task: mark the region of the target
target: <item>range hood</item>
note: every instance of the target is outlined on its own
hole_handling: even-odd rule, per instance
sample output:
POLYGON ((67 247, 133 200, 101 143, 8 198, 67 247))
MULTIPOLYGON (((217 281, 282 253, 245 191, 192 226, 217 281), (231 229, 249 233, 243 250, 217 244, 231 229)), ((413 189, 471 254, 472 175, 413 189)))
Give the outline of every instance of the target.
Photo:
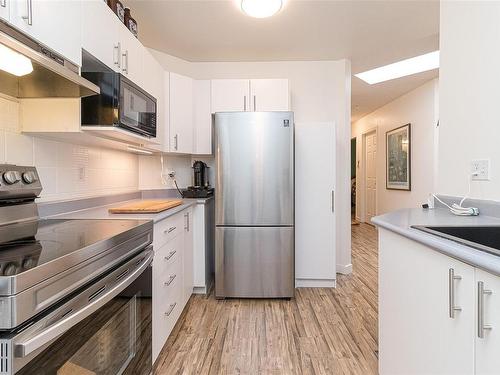
MULTIPOLYGON (((0 47, 3 52, 12 54, 27 65, 28 69, 18 75, 0 69, 0 93, 17 98, 48 98, 52 97, 63 98, 76 98, 100 94, 100 88, 79 75, 79 68, 67 60, 62 56, 46 47, 4 22, 0 20, 0 47)), ((11 65, 16 68, 15 62, 11 65)))

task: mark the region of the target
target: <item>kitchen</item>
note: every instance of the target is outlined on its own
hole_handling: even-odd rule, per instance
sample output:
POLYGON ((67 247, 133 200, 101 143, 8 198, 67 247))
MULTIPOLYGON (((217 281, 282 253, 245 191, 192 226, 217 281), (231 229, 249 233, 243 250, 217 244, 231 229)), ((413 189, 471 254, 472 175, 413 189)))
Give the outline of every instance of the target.
MULTIPOLYGON (((471 60, 460 65, 453 60, 460 54, 452 36, 469 11, 477 15, 477 28, 495 23, 486 6, 455 5, 451 2, 318 2, 245 0, 209 2, 113 0, 0 0, 0 284, 1 288, 0 374, 16 374, 325 373, 368 374, 495 373, 500 367, 491 354, 497 346, 494 313, 498 269, 494 241, 484 243, 485 234, 458 240, 465 233, 443 234, 443 226, 498 226, 495 207, 494 173, 476 183, 446 162, 455 152, 454 143, 469 130, 451 131, 447 123, 462 121, 451 113, 452 100, 459 100, 454 86, 482 85, 460 78, 471 60), (439 148, 435 162, 441 170, 431 191, 419 192, 413 211, 378 212, 372 223, 351 229, 350 170, 351 116, 365 115, 436 76, 436 67, 380 85, 362 83, 357 73, 439 48, 441 52, 439 96, 439 148), (480 211, 480 217, 455 217, 446 209, 464 196, 468 180, 473 200, 465 201, 480 211), (400 305, 413 307, 411 326, 402 346, 399 334, 406 329, 400 305), (410 276, 415 271, 426 273, 435 291, 410 276), (445 204, 429 199, 429 208, 419 208, 434 192, 445 204), (398 287, 406 285, 419 304, 398 287), (447 361, 436 361, 435 352, 448 357, 447 361), (391 23, 389 36, 380 25, 391 23), (372 45, 386 45, 376 54, 372 45)), ((461 165, 467 171, 471 160, 494 158, 494 151, 471 151, 461 165)), ((484 56, 486 52, 472 43, 467 47, 484 56)), ((477 213, 464 205, 454 211, 477 213)), ((483 110, 478 103, 470 112, 483 110)), ((414 187, 420 178, 413 172, 414 187)), ((419 142, 417 126, 413 142, 419 142)))

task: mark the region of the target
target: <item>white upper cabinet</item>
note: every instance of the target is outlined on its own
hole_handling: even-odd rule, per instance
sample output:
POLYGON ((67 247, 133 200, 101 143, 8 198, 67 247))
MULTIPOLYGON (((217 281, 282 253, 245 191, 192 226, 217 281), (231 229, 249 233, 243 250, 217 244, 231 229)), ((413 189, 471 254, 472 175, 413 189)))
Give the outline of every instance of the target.
POLYGON ((44 0, 4 0, 9 3, 10 11, 10 23, 19 29, 45 45, 59 53, 77 65, 81 66, 81 47, 82 35, 81 24, 82 2, 77 0, 71 1, 54 0, 50 1, 44 0))
POLYGON ((170 137, 169 135, 170 145, 169 152, 191 154, 193 150, 193 79, 189 77, 184 76, 174 73, 170 73, 169 82, 169 91, 170 137))
POLYGON ((212 154, 212 127, 211 104, 211 80, 195 80, 194 83, 193 113, 194 117, 194 148, 193 153, 204 155, 212 154))
POLYGON ((289 104, 289 88, 287 79, 262 79, 246 80, 222 79, 220 80, 212 80, 211 98, 212 113, 218 112, 245 111, 288 111, 290 107, 289 104))
POLYGON ((221 80, 212 80, 211 87, 211 102, 212 113, 220 112, 243 111, 250 110, 249 101, 249 94, 250 84, 249 80, 229 79, 223 79, 221 80))
POLYGON ((491 274, 476 268, 476 278, 477 310, 476 314, 478 318, 477 321, 475 345, 476 361, 476 369, 475 374, 479 375, 496 374, 500 374, 500 357, 498 353, 500 346, 500 277, 491 274))
POLYGON ((156 105, 157 111, 157 135, 154 141, 156 141, 161 145, 153 147, 163 150, 161 144, 164 138, 166 124, 165 117, 168 113, 167 109, 168 105, 164 98, 164 70, 163 68, 150 53, 146 48, 143 54, 142 66, 144 73, 142 77, 142 87, 146 92, 155 97, 157 101, 156 105))
POLYGON ((289 111, 289 94, 288 79, 252 79, 250 82, 250 105, 251 111, 289 111))
POLYGON ((9 20, 9 15, 10 1, 12 0, 0 0, 0 18, 4 20, 9 20))
POLYGON ((142 64, 143 60, 143 55, 146 51, 144 46, 140 43, 138 39, 134 37, 132 33, 126 28, 124 24, 118 24, 118 35, 120 43, 121 61, 121 73, 124 75, 136 84, 142 87, 142 83, 143 68, 142 64))
POLYGON ((82 48, 84 49, 110 68, 116 71, 120 71, 121 67, 120 65, 121 61, 120 49, 121 45, 119 41, 117 22, 119 21, 117 17, 102 0, 87 0, 83 1, 82 20, 82 48))

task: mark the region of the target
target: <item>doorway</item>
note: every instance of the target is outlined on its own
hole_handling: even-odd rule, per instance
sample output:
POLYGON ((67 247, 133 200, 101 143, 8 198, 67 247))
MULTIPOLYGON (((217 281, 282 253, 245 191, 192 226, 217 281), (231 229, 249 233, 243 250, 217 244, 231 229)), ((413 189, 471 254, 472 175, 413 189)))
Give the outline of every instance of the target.
POLYGON ((364 184, 364 221, 367 223, 371 223, 371 218, 377 215, 377 207, 376 203, 377 195, 377 134, 376 129, 363 134, 363 146, 364 184))

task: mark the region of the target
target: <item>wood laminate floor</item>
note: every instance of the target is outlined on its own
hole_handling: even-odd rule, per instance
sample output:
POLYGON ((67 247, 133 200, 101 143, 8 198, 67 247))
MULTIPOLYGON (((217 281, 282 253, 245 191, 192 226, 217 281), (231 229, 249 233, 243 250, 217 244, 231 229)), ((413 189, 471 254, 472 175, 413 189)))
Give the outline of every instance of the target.
POLYGON ((352 247, 353 275, 338 275, 337 288, 301 288, 296 290, 296 298, 292 300, 216 300, 212 294, 208 297, 199 295, 193 296, 158 358, 155 374, 167 375, 176 374, 208 374, 212 375, 259 374, 359 374, 368 375, 377 373, 377 234, 375 228, 366 224, 353 226, 352 247))

